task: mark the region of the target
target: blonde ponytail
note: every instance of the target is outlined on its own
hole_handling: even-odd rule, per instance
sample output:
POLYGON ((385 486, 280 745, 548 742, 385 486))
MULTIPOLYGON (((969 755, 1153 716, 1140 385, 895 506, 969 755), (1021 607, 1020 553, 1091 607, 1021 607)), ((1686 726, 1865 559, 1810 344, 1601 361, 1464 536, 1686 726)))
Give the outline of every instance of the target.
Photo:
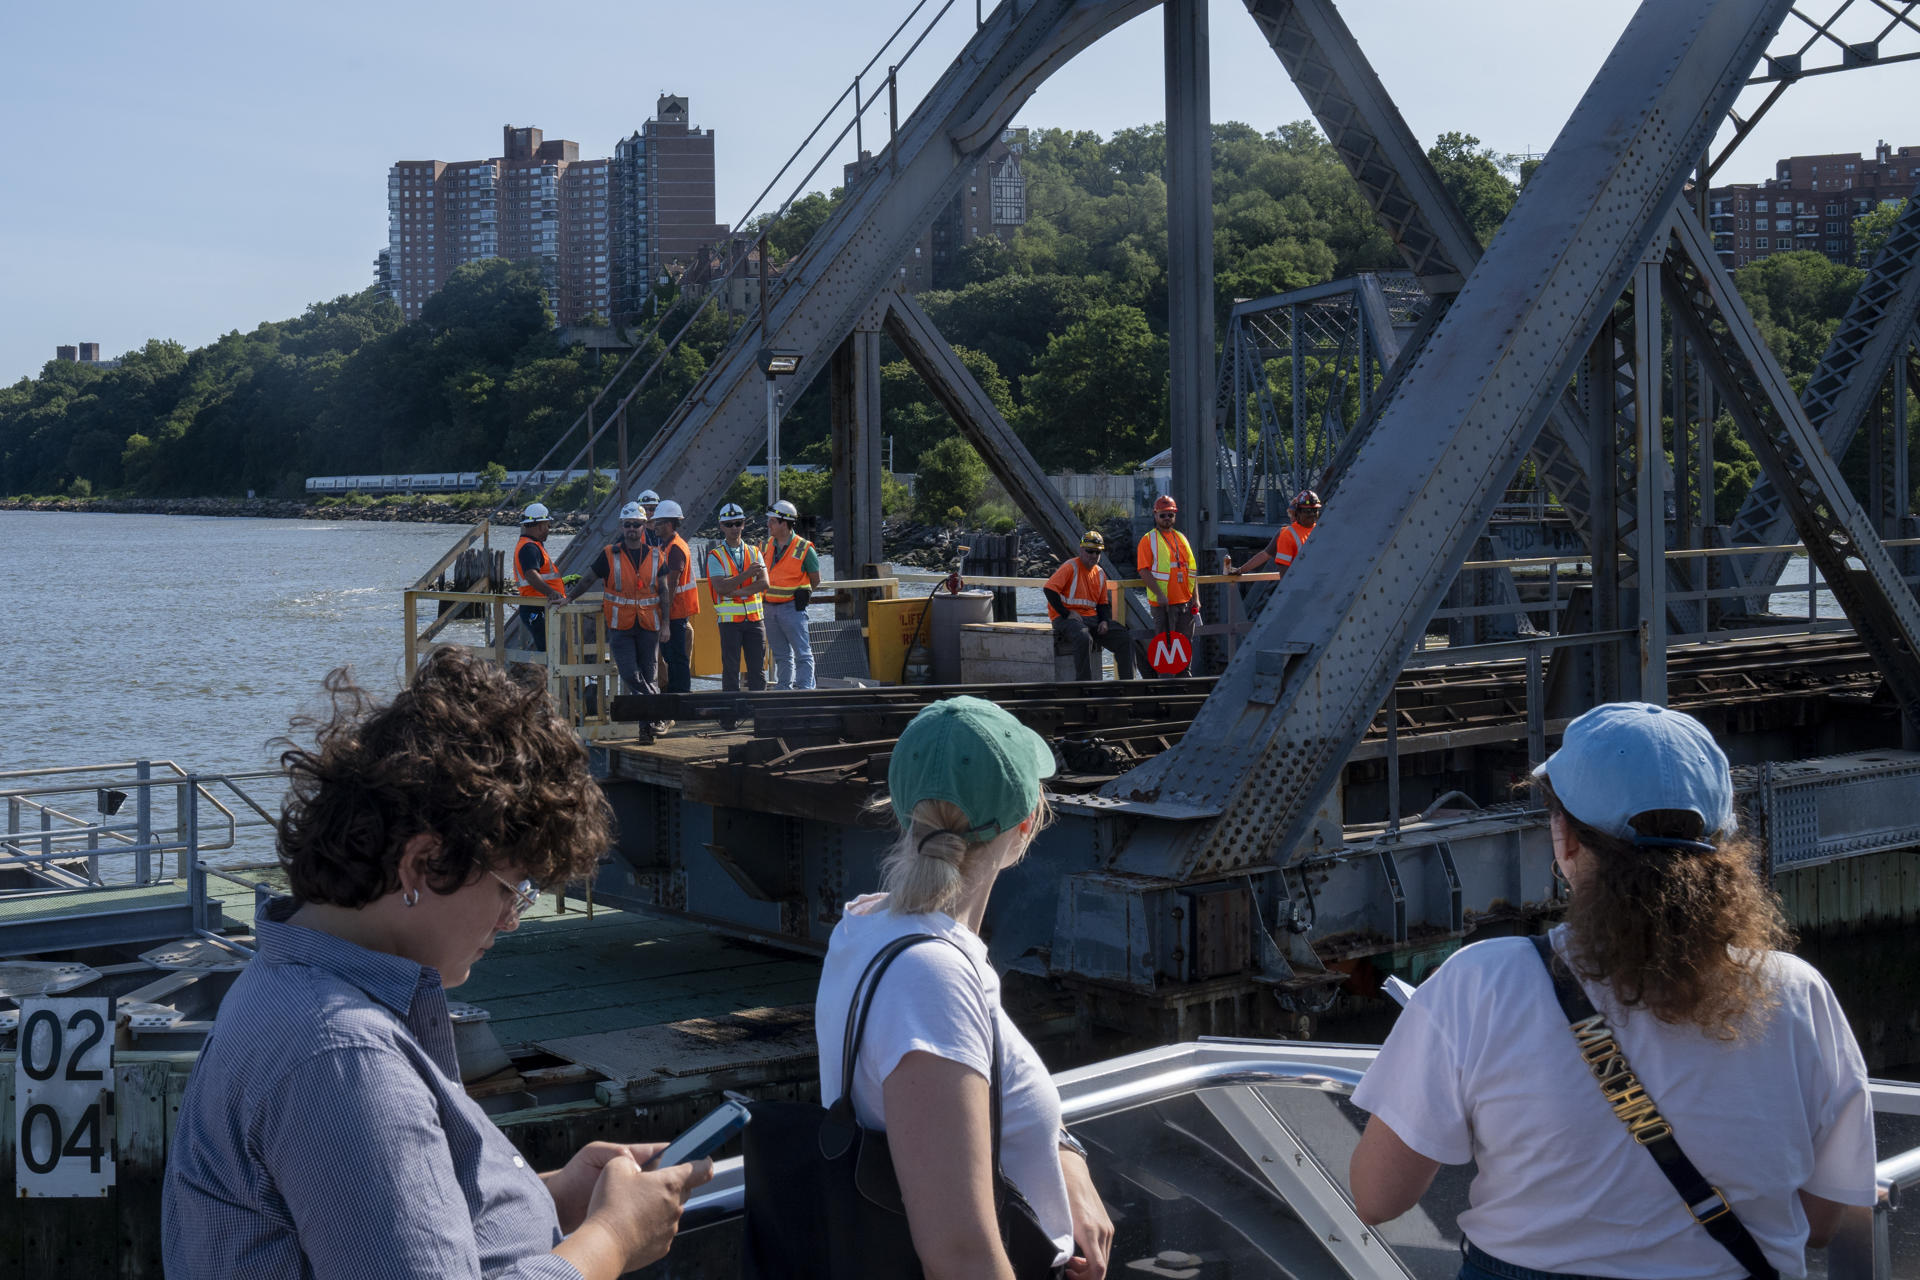
POLYGON ((941 800, 924 800, 913 809, 912 820, 882 860, 882 889, 889 894, 888 910, 898 914, 949 913, 961 896, 967 857, 977 845, 969 844, 966 834, 971 825, 957 805, 941 800))
POLYGON ((889 895, 888 910, 897 914, 952 913, 962 897, 967 875, 979 862, 979 852, 1015 839, 1028 841, 1051 821, 1051 808, 1043 791, 1024 838, 1018 827, 982 842, 970 838, 972 824, 959 806, 945 800, 925 799, 913 808, 910 822, 881 861, 882 889, 889 895))

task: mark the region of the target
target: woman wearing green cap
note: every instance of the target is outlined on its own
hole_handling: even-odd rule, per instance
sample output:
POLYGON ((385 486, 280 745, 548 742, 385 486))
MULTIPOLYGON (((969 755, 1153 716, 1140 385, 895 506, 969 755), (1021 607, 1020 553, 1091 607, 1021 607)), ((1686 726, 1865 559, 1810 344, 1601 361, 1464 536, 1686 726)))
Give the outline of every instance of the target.
POLYGON ((1104 1275, 1113 1230, 1077 1146, 1062 1128, 1059 1095, 1038 1055, 1000 1007, 999 982, 978 932, 995 878, 1020 859, 1049 816, 1040 781, 1054 773, 1054 755, 1043 740, 990 701, 959 696, 930 705, 910 722, 890 757, 889 788, 900 835, 882 863, 883 891, 849 902, 830 939, 816 1009, 822 1096, 831 1102, 849 1088, 859 1123, 886 1133, 916 1251, 928 1277, 1013 1278, 996 1221, 990 1138, 989 1084, 998 1043, 1002 1123, 1000 1165, 1007 1178, 1028 1202, 1069 1278, 1095 1280, 1104 1275), (895 940, 925 933, 954 944, 925 943, 900 951, 873 990, 851 1082, 841 1079, 845 1023, 869 963, 895 940))
POLYGON ((1806 1274, 1805 1247, 1828 1242, 1848 1207, 1874 1204, 1874 1134, 1863 1059, 1831 988, 1811 966, 1781 950, 1788 933, 1759 871, 1755 846, 1738 835, 1728 762, 1703 725, 1686 714, 1642 702, 1598 706, 1568 725, 1560 750, 1534 772, 1547 806, 1555 865, 1569 886, 1568 918, 1544 939, 1498 938, 1461 949, 1418 988, 1353 1098, 1371 1117, 1351 1162, 1351 1188, 1362 1220, 1378 1224, 1413 1208, 1442 1163, 1477 1165, 1460 1228, 1465 1238, 1462 1280, 1548 1280, 1563 1276, 1642 1276, 1710 1280, 1806 1274))

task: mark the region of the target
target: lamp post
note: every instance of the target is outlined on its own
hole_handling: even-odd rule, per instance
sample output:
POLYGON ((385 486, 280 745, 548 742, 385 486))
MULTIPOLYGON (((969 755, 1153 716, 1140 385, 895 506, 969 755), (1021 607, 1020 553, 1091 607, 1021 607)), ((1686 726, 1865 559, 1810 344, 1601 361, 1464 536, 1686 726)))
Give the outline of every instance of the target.
POLYGON ((777 376, 790 375, 797 370, 801 358, 798 352, 762 348, 759 354, 760 364, 765 375, 767 435, 767 503, 769 507, 779 500, 779 441, 780 399, 775 380, 777 376))

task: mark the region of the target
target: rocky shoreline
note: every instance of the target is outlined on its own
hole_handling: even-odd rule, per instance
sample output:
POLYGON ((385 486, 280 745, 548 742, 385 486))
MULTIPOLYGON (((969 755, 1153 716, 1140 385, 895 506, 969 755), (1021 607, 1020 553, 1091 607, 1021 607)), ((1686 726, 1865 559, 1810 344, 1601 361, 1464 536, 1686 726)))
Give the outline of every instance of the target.
MULTIPOLYGON (((0 510, 348 521, 440 523, 471 526, 480 516, 475 509, 430 499, 387 505, 324 504, 295 499, 202 497, 198 498, 0 498, 0 510)), ((923 524, 904 517, 885 521, 883 537, 890 560, 903 566, 943 570, 951 567, 959 547, 978 539, 979 531, 923 524)), ((1057 566, 1058 558, 1041 535, 1022 523, 1016 530, 1020 540, 1017 575, 1045 577, 1057 566)), ((584 527, 589 511, 555 511, 555 532, 570 533, 584 527)), ((1123 550, 1131 544, 1127 520, 1109 521, 1104 529, 1110 548, 1123 550)), ((832 521, 822 518, 808 535, 822 551, 834 551, 832 521)), ((696 531, 702 536, 718 537, 717 526, 696 531)))

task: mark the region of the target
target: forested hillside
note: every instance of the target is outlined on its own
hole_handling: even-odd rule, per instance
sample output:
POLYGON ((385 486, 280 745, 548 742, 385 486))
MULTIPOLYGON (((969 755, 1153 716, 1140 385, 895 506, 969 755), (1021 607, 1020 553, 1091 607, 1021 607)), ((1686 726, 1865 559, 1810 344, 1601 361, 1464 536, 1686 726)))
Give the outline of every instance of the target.
MULTIPOLYGON (((294 494, 311 473, 477 470, 488 462, 530 467, 580 413, 615 365, 583 348, 562 346, 533 266, 494 260, 463 267, 411 325, 374 289, 313 305, 300 317, 231 333, 197 351, 155 338, 111 370, 60 361, 0 392, 0 494, 117 493, 144 496, 294 494)), ((1029 181, 1029 223, 1009 244, 976 240, 921 303, 1047 469, 1125 470, 1166 445, 1166 276, 1163 130, 1157 124, 1112 135, 1035 129, 1022 159, 1029 181)), ((1266 134, 1232 123, 1216 126, 1214 148, 1216 293, 1221 317, 1235 298, 1263 296, 1398 262, 1334 152, 1311 124, 1295 123, 1266 134)), ((1740 283, 1791 375, 1804 380, 1860 277, 1859 271, 1795 253, 1744 270, 1740 283)), ((1489 238, 1516 197, 1515 178, 1474 138, 1449 133, 1429 152, 1478 233, 1489 238)), ((628 416, 637 448, 700 376, 739 321, 707 311, 628 416)), ((923 452, 954 434, 942 411, 902 359, 883 369, 883 401, 897 469, 914 470, 923 452)), ((791 461, 824 461, 828 442, 825 378, 789 407, 782 452, 791 461)), ((777 258, 794 255, 836 206, 839 192, 807 196, 768 230, 777 258)), ((1729 439, 1727 484, 1743 493, 1749 466, 1729 439)), ((1287 370, 1275 367, 1275 384, 1284 399, 1287 370)))

